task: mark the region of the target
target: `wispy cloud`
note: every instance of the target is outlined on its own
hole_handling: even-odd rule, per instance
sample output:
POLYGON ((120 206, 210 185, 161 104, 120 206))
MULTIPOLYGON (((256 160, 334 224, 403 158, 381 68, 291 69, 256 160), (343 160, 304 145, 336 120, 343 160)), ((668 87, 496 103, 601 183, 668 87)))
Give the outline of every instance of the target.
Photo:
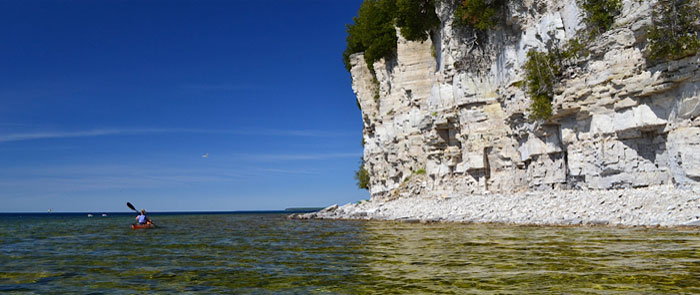
POLYGON ((248 171, 255 172, 266 174, 270 173, 287 174, 294 174, 309 175, 316 174, 320 173, 316 170, 310 169, 290 169, 270 168, 253 168, 248 171))
POLYGON ((230 91, 250 89, 254 87, 250 86, 252 85, 222 83, 220 84, 188 84, 182 85, 182 88, 187 89, 203 91, 230 91))
POLYGON ((20 141, 42 139, 63 138, 89 137, 122 134, 125 132, 124 131, 118 130, 89 130, 87 131, 61 132, 41 132, 19 133, 3 135, 0 135, 0 143, 4 142, 20 141))
POLYGON ((135 128, 131 129, 97 129, 77 131, 50 131, 28 132, 0 135, 0 143, 4 142, 21 141, 43 139, 53 139, 70 138, 91 137, 118 135, 135 135, 144 134, 163 133, 186 132, 193 132, 197 133, 206 132, 206 130, 186 129, 148 128, 135 128))
POLYGON ((254 128, 234 130, 200 129, 176 128, 132 128, 130 129, 98 129, 75 131, 50 131, 28 132, 8 134, 0 134, 0 143, 8 142, 47 139, 75 138, 122 135, 135 135, 165 133, 191 133, 214 134, 246 135, 255 136, 279 136, 302 137, 326 137, 343 136, 351 133, 345 132, 338 132, 314 130, 294 130, 272 129, 258 129, 254 128))
POLYGON ((316 130, 296 130, 274 129, 260 129, 253 128, 249 129, 230 131, 220 131, 223 133, 227 132, 230 133, 244 135, 278 136, 305 137, 333 137, 340 136, 355 135, 355 133, 347 132, 328 131, 316 130))
POLYGON ((237 183, 246 182, 253 178, 270 177, 272 173, 284 178, 293 175, 309 175, 321 173, 317 170, 302 168, 297 169, 289 168, 265 167, 242 167, 220 168, 190 167, 119 165, 50 165, 30 168, 17 168, 9 170, 0 170, 0 191, 9 191, 22 192, 35 195, 41 195, 53 192, 101 191, 110 190, 135 189, 169 188, 197 185, 209 186, 224 183, 237 183))
POLYGON ((295 161, 318 160, 322 160, 342 158, 353 158, 362 156, 362 152, 357 152, 353 153, 325 153, 303 154, 239 154, 237 158, 241 159, 255 161, 295 161))

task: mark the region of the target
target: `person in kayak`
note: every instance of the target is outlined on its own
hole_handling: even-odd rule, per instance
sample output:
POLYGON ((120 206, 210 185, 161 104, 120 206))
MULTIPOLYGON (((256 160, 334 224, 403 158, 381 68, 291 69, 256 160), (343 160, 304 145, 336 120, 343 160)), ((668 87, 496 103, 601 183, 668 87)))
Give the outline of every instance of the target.
POLYGON ((149 220, 146 216, 146 211, 147 210, 143 209, 141 210, 141 214, 136 217, 138 224, 144 224, 151 223, 150 218, 149 220))

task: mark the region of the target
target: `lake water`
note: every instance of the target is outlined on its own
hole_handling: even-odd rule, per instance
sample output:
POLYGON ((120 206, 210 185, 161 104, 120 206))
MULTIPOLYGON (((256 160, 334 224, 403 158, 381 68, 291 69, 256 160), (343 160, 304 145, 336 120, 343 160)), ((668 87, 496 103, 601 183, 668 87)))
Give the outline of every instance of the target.
POLYGON ((261 294, 548 294, 700 293, 700 230, 592 227, 525 227, 500 225, 418 224, 375 222, 287 220, 284 214, 244 214, 152 215, 153 220, 162 227, 150 230, 130 230, 134 215, 95 216, 46 214, 42 215, 0 215, 0 293, 19 294, 129 294, 142 293, 261 294))

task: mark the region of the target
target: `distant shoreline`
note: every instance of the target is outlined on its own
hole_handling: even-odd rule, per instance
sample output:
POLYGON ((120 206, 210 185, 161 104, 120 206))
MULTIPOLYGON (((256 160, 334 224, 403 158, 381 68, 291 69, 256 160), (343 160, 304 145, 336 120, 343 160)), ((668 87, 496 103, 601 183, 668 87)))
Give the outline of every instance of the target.
POLYGON ((373 200, 340 206, 334 205, 315 213, 295 214, 289 217, 296 219, 337 219, 360 220, 379 220, 427 223, 434 222, 499 223, 521 225, 590 225, 613 226, 700 226, 700 189, 687 190, 666 186, 644 188, 597 191, 572 190, 554 191, 532 191, 510 194, 465 194, 453 193, 444 195, 434 194, 373 200))

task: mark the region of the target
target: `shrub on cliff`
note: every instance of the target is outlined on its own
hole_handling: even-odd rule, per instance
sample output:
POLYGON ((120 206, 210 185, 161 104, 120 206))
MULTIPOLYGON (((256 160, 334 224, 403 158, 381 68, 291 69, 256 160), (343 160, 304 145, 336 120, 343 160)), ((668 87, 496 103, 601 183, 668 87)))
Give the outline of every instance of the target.
POLYGON ((396 27, 399 27, 401 33, 404 38, 414 41, 425 41, 428 37, 428 32, 433 29, 440 23, 435 11, 434 0, 364 0, 358 12, 358 16, 353 18, 353 24, 347 25, 347 47, 343 54, 343 58, 347 71, 351 70, 350 55, 364 51, 364 57, 370 71, 374 72, 373 63, 383 58, 389 58, 395 53, 397 44, 396 27))
POLYGON ((552 103, 555 88, 561 79, 566 68, 575 64, 578 59, 589 54, 586 44, 597 36, 612 28, 615 16, 619 15, 622 7, 621 0, 580 0, 579 3, 585 12, 584 21, 587 26, 586 30, 580 32, 576 38, 572 38, 560 48, 555 44, 548 44, 549 49, 545 52, 531 51, 527 53, 527 60, 524 66, 526 90, 531 99, 530 110, 530 120, 546 120, 552 117, 552 103))
POLYGON ((400 29, 401 35, 408 40, 417 41, 423 41, 427 40, 429 31, 436 27, 441 23, 435 11, 434 0, 396 0, 397 11, 396 24, 400 29))
POLYGON ((528 52, 526 62, 524 66, 525 74, 525 83, 527 94, 531 97, 530 114, 530 119, 535 120, 546 120, 550 118, 552 114, 552 107, 551 105, 557 83, 562 79, 565 69, 575 64, 580 58, 589 54, 588 50, 582 42, 577 38, 573 38, 566 43, 562 49, 550 44, 550 49, 545 52, 540 52, 533 50, 528 52))
POLYGON ((373 72, 373 63, 382 58, 390 57, 395 52, 397 40, 394 24, 394 18, 396 9, 395 0, 366 0, 362 4, 358 12, 358 16, 353 19, 354 23, 347 26, 347 47, 343 54, 345 65, 348 70, 350 70, 350 55, 360 52, 364 52, 364 57, 367 64, 373 72))
POLYGON ((460 2, 455 10, 455 20, 464 25, 481 30, 486 30, 496 25, 497 21, 496 15, 503 5, 505 1, 503 0, 458 0, 460 2))
POLYGON ((585 12, 584 16, 584 20, 590 33, 591 38, 611 29, 614 22, 614 18, 621 13, 622 4, 621 0, 579 0, 580 4, 585 12))
POLYGON ((364 168, 364 160, 361 160, 359 169, 355 172, 355 176, 354 177, 357 182, 356 183, 357 187, 361 189, 369 189, 369 185, 370 179, 368 171, 364 168))
POLYGON ((652 12, 652 24, 648 31, 648 44, 647 58, 652 61, 670 60, 674 60, 697 54, 700 49, 700 40, 698 37, 700 30, 700 11, 698 1, 694 0, 659 0, 652 12))
POLYGON ((530 112, 530 119, 534 120, 549 119, 552 113, 551 103, 554 93, 555 84, 558 78, 561 74, 561 69, 558 62, 555 59, 555 54, 536 51, 532 50, 527 53, 527 60, 524 66, 526 79, 527 92, 531 99, 530 112))

